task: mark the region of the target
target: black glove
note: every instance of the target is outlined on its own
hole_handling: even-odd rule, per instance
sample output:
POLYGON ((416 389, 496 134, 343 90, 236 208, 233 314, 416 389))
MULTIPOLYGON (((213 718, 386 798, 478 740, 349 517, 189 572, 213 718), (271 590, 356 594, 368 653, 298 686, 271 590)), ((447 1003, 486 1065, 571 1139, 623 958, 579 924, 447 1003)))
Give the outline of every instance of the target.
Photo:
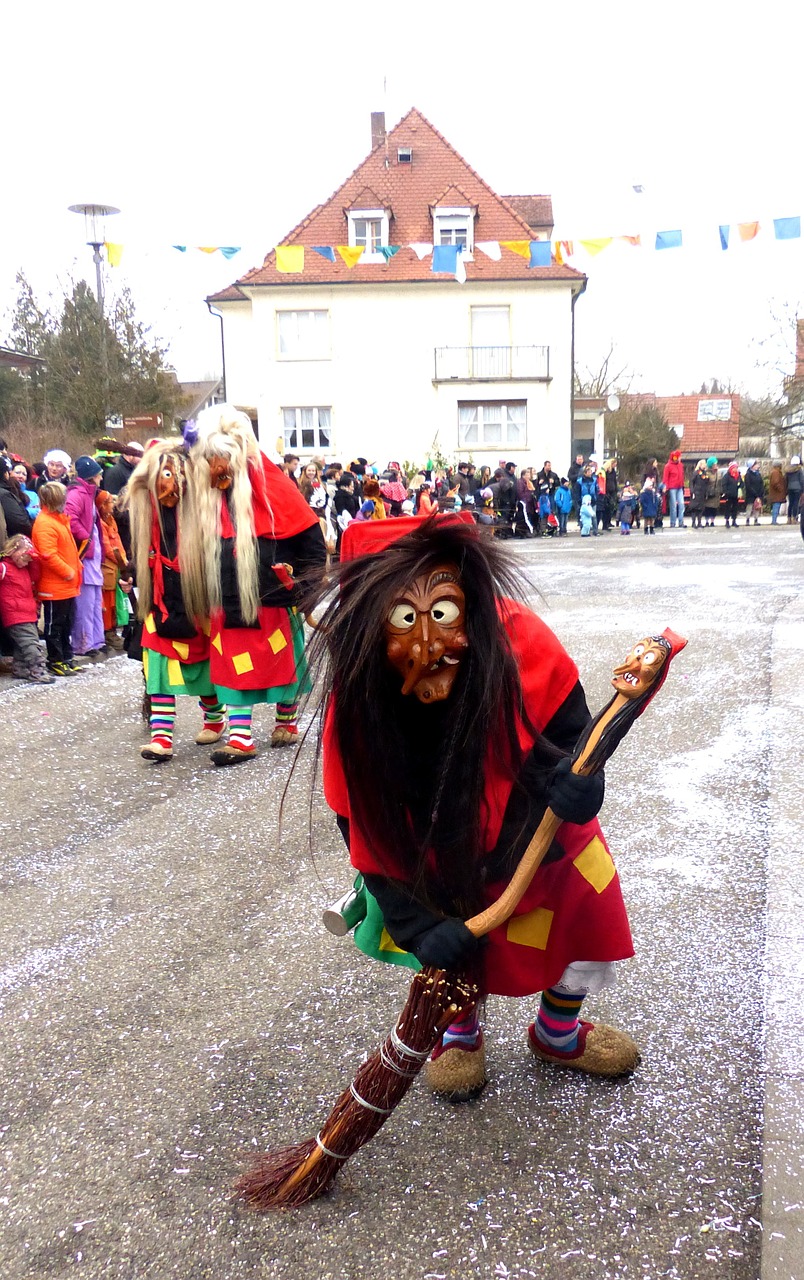
POLYGON ((587 775, 576 774, 572 772, 570 758, 565 758, 560 761, 548 779, 547 804, 560 820, 582 825, 592 820, 597 814, 602 806, 605 792, 605 779, 602 771, 587 775))
POLYGON ((442 969, 451 970, 462 969, 481 944, 481 939, 476 938, 461 920, 454 918, 446 918, 422 934, 410 949, 423 966, 431 966, 442 969))

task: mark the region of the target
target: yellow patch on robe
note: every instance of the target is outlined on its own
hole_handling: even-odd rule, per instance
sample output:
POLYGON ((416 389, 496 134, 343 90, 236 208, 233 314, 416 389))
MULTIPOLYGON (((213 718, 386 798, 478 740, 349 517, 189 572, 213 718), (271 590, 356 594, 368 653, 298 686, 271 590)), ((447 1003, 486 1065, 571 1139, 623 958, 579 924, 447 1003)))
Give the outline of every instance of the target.
POLYGON ((189 646, 187 643, 180 641, 172 641, 173 647, 177 654, 180 660, 187 661, 189 654, 189 646))
POLYGON ((167 659, 167 664, 168 680, 171 685, 184 686, 184 679, 180 661, 176 659, 167 659))
POLYGON ((600 839, 596 835, 574 860, 574 865, 580 873, 592 886, 598 894, 602 893, 607 887, 615 876, 615 869, 613 860, 600 839))
POLYGON ((507 940, 522 945, 545 950, 554 916, 554 912, 546 908, 540 907, 528 913, 512 917, 508 923, 506 933, 507 940))
POLYGON ((280 629, 276 629, 268 638, 268 642, 274 654, 277 654, 287 647, 287 641, 280 629))
POLYGON ((254 669, 254 664, 250 654, 244 652, 233 656, 232 660, 232 664, 236 673, 242 675, 254 669))
POLYGON ((395 944, 385 928, 383 926, 379 946, 379 951, 393 952, 399 954, 405 954, 405 952, 395 944))

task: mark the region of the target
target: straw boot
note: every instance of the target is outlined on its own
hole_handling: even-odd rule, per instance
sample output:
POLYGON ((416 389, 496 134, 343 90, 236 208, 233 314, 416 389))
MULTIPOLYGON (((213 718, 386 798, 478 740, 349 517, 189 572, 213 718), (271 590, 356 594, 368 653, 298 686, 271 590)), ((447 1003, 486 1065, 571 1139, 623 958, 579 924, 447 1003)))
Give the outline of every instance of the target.
POLYGON ((567 1054, 551 1053, 538 1039, 535 1032, 535 1023, 531 1023, 527 1032, 529 1049, 538 1060, 557 1066, 577 1070, 596 1075, 614 1077, 632 1073, 642 1060, 637 1045, 627 1034, 605 1024, 596 1024, 581 1020, 577 1049, 567 1054))
POLYGON ((478 1031, 477 1043, 473 1046, 466 1046, 456 1043, 445 1048, 439 1043, 425 1067, 425 1075, 428 1085, 434 1093, 452 1102, 466 1101, 480 1093, 487 1083, 485 1056, 485 1048, 482 1031, 478 1031))

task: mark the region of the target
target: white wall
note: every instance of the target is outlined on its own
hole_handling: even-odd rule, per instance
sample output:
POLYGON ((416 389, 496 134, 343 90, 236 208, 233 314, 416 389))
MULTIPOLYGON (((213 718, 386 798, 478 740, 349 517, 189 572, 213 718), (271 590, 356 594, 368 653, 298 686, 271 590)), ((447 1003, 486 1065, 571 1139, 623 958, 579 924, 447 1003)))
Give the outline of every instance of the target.
POLYGON ((418 285, 310 286, 252 288, 252 317, 247 323, 242 304, 223 304, 228 400, 258 406, 260 439, 269 452, 282 430, 282 406, 332 405, 333 446, 330 455, 345 462, 359 454, 384 467, 389 460, 424 462, 437 436, 439 450, 449 457, 458 456, 458 400, 527 400, 527 446, 519 451, 505 445, 470 450, 475 461, 496 466, 502 456, 523 464, 551 458, 557 470, 570 462, 571 305, 568 285, 526 281, 503 284, 459 283, 446 280, 418 285), (472 345, 470 310, 472 305, 510 305, 511 346, 549 346, 551 382, 449 382, 433 385, 435 347, 472 345), (330 310, 331 358, 299 361, 279 358, 276 310, 330 310))

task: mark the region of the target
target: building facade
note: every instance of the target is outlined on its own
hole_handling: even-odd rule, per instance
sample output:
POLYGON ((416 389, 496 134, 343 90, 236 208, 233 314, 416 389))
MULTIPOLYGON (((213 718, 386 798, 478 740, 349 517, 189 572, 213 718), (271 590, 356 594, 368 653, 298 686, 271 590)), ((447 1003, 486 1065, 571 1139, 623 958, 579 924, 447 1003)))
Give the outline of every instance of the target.
POLYGON ((387 135, 381 114, 372 117, 372 152, 327 202, 317 208, 256 268, 210 300, 224 316, 227 398, 254 414, 263 449, 348 460, 362 455, 384 467, 390 459, 424 464, 427 459, 470 457, 477 463, 569 461, 571 446, 574 305, 586 284, 585 276, 555 260, 550 253, 551 207, 549 197, 498 197, 419 112, 413 110, 387 135), (531 253, 530 244, 548 241, 531 253))

